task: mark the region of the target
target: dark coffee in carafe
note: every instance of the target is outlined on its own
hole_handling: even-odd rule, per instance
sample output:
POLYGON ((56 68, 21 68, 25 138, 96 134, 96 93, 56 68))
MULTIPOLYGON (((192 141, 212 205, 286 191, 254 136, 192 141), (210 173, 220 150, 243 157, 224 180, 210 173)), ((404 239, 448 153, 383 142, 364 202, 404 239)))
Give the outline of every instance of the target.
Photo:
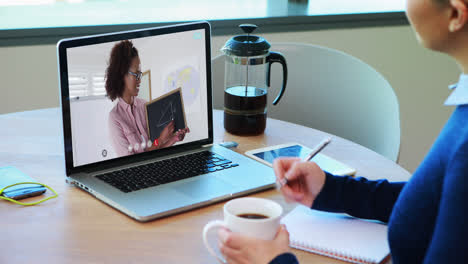
POLYGON ((225 107, 224 112, 224 126, 227 131, 233 134, 244 135, 256 135, 264 132, 266 125, 266 115, 267 93, 263 88, 237 86, 235 87, 226 88, 224 95, 224 103, 225 107))
POLYGON ((222 50, 225 55, 224 98, 224 126, 227 132, 239 135, 257 135, 263 133, 266 127, 267 99, 267 90, 270 86, 271 80, 271 65, 276 62, 281 64, 283 69, 283 84, 278 95, 272 103, 274 106, 279 102, 285 90, 287 81, 287 67, 285 58, 279 53, 275 52, 269 50, 271 46, 264 38, 250 34, 258 27, 251 24, 243 24, 239 26, 246 34, 235 36, 227 41, 222 50))

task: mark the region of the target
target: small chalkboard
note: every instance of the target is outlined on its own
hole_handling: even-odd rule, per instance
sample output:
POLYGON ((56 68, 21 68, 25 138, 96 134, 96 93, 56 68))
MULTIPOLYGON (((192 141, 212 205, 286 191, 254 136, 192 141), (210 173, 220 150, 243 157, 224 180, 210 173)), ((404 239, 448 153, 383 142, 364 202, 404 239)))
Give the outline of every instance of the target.
POLYGON ((175 129, 174 132, 180 129, 186 128, 186 121, 181 88, 177 88, 145 104, 146 108, 146 114, 150 140, 153 141, 159 137, 163 129, 173 120, 175 121, 174 125, 175 129))

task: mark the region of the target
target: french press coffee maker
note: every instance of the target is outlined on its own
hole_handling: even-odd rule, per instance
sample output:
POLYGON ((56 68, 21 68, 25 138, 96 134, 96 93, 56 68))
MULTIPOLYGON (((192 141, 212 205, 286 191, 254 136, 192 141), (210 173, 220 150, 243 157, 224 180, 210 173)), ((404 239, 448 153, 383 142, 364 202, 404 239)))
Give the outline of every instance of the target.
POLYGON ((227 131, 233 134, 242 135, 257 135, 263 133, 266 127, 267 107, 267 95, 270 84, 271 64, 277 62, 282 65, 283 73, 283 83, 281 89, 273 103, 274 106, 279 102, 284 93, 287 82, 287 66, 285 58, 279 52, 274 52, 269 50, 271 46, 264 38, 250 34, 258 27, 252 24, 243 24, 239 26, 246 34, 235 36, 228 40, 225 45, 221 50, 226 56, 225 65, 224 110, 224 126, 227 131))

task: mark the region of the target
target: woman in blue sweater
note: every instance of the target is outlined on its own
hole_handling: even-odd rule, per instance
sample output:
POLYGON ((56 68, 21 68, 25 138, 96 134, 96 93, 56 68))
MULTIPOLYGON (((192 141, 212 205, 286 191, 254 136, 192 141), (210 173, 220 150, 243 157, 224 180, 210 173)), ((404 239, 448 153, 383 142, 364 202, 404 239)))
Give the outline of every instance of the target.
MULTIPOLYGON (((274 162, 274 168, 278 180, 287 177, 289 184, 281 189, 283 195, 286 199, 295 201, 315 209, 336 212, 344 212, 356 217, 379 220, 388 223, 388 237, 393 263, 462 263, 468 261, 468 24, 468 0, 407 0, 407 15, 420 43, 427 48, 447 54, 455 59, 463 72, 456 87, 444 104, 457 106, 429 152, 412 177, 409 182, 389 182, 385 180, 371 181, 362 178, 338 177, 323 171, 313 162, 302 162, 296 159, 279 159, 274 162)), ((289 239, 287 230, 282 226, 273 241, 264 241, 232 233, 225 229, 219 230, 220 249, 229 263, 241 264, 248 263, 285 263, 297 263, 297 259, 289 251, 288 243, 289 239)))

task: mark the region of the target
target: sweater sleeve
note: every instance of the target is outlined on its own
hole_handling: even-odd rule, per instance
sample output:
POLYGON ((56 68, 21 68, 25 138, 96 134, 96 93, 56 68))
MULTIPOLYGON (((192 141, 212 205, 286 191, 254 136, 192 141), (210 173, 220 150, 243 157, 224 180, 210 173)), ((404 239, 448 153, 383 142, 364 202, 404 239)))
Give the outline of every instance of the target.
POLYGON ((424 263, 458 263, 466 261, 468 258, 467 244, 468 230, 467 222, 468 216, 468 205, 467 201, 468 193, 468 180, 467 176, 468 168, 468 145, 464 150, 459 152, 447 167, 442 188, 442 192, 433 234, 428 248, 424 258, 424 263))
POLYGON ((324 186, 314 202, 312 208, 319 210, 333 212, 346 213, 355 217, 367 219, 374 219, 384 222, 388 222, 391 213, 394 205, 401 191, 406 182, 395 182, 391 183, 386 180, 379 180, 371 181, 361 177, 355 178, 348 176, 336 176, 326 172, 326 178, 324 186))
POLYGON ((269 264, 297 264, 299 263, 296 257, 291 253, 284 253, 280 255, 279 255, 272 260, 269 264))

